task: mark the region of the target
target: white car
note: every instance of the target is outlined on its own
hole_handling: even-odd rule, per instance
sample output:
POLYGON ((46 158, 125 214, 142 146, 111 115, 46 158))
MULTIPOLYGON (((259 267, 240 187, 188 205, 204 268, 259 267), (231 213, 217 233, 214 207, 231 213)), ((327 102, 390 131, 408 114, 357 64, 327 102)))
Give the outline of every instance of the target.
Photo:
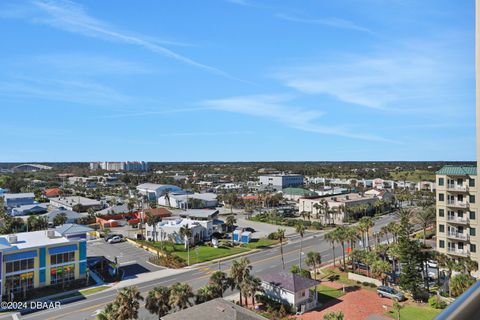
POLYGON ((428 267, 433 268, 438 268, 438 263, 435 261, 430 260, 428 261, 427 262, 428 267))
POLYGON ((116 243, 123 242, 123 238, 118 236, 115 236, 108 240, 108 243, 111 244, 116 243))

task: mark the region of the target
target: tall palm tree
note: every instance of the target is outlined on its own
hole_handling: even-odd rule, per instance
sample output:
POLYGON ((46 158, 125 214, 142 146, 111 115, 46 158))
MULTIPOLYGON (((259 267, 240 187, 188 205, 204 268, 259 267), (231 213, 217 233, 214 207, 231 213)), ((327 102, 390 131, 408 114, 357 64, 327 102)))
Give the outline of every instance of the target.
POLYGON ((188 255, 188 265, 190 265, 190 257, 189 253, 190 241, 192 235, 192 231, 190 227, 189 227, 187 223, 185 226, 180 227, 179 232, 180 236, 183 238, 185 246, 185 250, 189 251, 188 252, 187 257, 188 255))
POLYGON ((386 238, 386 239, 388 245, 390 244, 389 237, 389 229, 387 225, 381 227, 380 232, 381 236, 385 236, 386 238))
POLYGON ((115 304, 117 304, 116 319, 120 320, 137 319, 138 317, 138 311, 140 307, 140 300, 144 300, 140 293, 136 287, 126 287, 119 291, 117 295, 115 304))
POLYGON ((304 224, 302 223, 297 223, 295 227, 296 232, 300 235, 300 240, 299 259, 299 264, 300 270, 302 267, 302 256, 303 244, 303 240, 306 228, 304 224))
POLYGON ((118 305, 112 302, 113 303, 107 303, 105 306, 105 307, 96 317, 97 320, 116 320, 117 318, 116 312, 117 312, 118 305))
POLYGON ((249 276, 245 277, 241 285, 241 289, 244 293, 245 301, 245 306, 248 306, 248 297, 252 297, 252 304, 254 307, 255 303, 255 294, 262 289, 261 283, 260 279, 251 275, 247 275, 249 276))
POLYGON ((233 280, 229 277, 228 277, 226 273, 221 271, 216 271, 210 276, 209 283, 210 284, 216 287, 216 289, 218 292, 220 297, 223 297, 223 295, 228 288, 233 286, 233 280))
POLYGON ((388 273, 392 272, 392 268, 391 264, 383 260, 378 259, 373 262, 371 266, 371 270, 374 276, 379 277, 381 277, 382 281, 382 285, 385 285, 385 282, 387 274, 388 273))
POLYGON ((313 206, 313 207, 315 210, 315 216, 317 220, 319 220, 319 216, 321 215, 319 215, 320 209, 323 207, 319 204, 321 203, 315 203, 313 206))
POLYGON ((359 230, 360 230, 365 234, 364 239, 364 246, 368 244, 367 248, 370 250, 369 236, 369 232, 370 230, 374 225, 373 219, 371 217, 365 216, 361 218, 360 218, 358 226, 359 230))
POLYGON ((345 244, 349 239, 349 234, 346 226, 340 226, 338 227, 337 227, 335 231, 334 231, 336 235, 335 236, 337 242, 341 245, 342 249, 343 267, 345 271, 346 269, 345 248, 345 244))
POLYGON ((230 215, 226 217, 226 219, 225 224, 231 232, 231 237, 233 243, 233 238, 234 226, 236 222, 236 220, 235 216, 231 215, 230 215))
POLYGON ((145 307, 150 313, 158 315, 159 319, 166 315, 171 309, 169 302, 170 292, 170 288, 162 286, 156 286, 152 290, 148 292, 145 303, 145 307))
POLYGON ((426 242, 426 229, 431 225, 435 223, 436 219, 436 214, 434 205, 429 207, 420 209, 416 211, 413 218, 414 222, 420 224, 423 230, 423 239, 424 245, 426 242))
POLYGON ((197 293, 195 297, 195 303, 198 304, 206 302, 220 297, 219 292, 217 287, 211 284, 208 284, 203 287, 197 290, 197 293))
POLYGON ((195 296, 191 287, 191 286, 186 283, 180 283, 178 282, 171 286, 171 290, 169 298, 169 302, 170 306, 177 310, 181 310, 193 305, 191 299, 195 296))
POLYGON ((307 256, 305 262, 307 265, 308 266, 312 267, 314 275, 314 279, 316 280, 317 272, 317 266, 321 264, 322 262, 321 258, 321 254, 318 252, 311 251, 307 253, 307 256))
POLYGON ((243 259, 233 261, 232 266, 230 270, 230 277, 233 281, 234 285, 236 289, 240 290, 240 304, 242 304, 242 291, 240 287, 244 279, 248 276, 249 276, 251 271, 252 267, 250 264, 250 260, 249 259, 244 257, 243 259))
POLYGON ((157 228, 157 224, 162 221, 162 219, 161 217, 150 212, 147 212, 146 217, 147 217, 147 221, 149 225, 152 225, 153 231, 153 242, 158 241, 157 228))
POLYGON ((276 233, 277 237, 277 238, 280 242, 280 249, 282 264, 282 268, 285 269, 284 257, 283 250, 283 243, 285 240, 286 239, 285 234, 285 229, 283 229, 279 228, 276 233))
POLYGON ((332 248, 333 262, 334 268, 335 266, 335 245, 337 241, 335 230, 333 230, 325 234, 324 239, 325 240, 330 242, 332 248))

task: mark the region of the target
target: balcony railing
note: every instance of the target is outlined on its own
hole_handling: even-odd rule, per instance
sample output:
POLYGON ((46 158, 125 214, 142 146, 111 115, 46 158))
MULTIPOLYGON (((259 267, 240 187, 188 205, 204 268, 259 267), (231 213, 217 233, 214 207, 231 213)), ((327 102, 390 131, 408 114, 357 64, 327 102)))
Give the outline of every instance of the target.
POLYGON ((452 184, 447 184, 447 188, 448 190, 457 191, 468 191, 468 187, 467 186, 452 184))
POLYGON ((465 241, 469 239, 469 235, 465 233, 453 232, 448 232, 447 235, 447 237, 460 240, 465 240, 465 241))
POLYGON ((463 208, 467 208, 469 206, 468 202, 464 202, 452 200, 448 200, 447 203, 448 206, 452 207, 463 208))
POLYGON ((460 217, 451 215, 448 215, 447 218, 448 222, 463 224, 467 224, 469 223, 469 219, 464 217, 460 217))
POLYGON ((469 251, 464 249, 460 249, 448 248, 448 254, 457 255, 457 256, 461 256, 465 257, 469 255, 469 251))

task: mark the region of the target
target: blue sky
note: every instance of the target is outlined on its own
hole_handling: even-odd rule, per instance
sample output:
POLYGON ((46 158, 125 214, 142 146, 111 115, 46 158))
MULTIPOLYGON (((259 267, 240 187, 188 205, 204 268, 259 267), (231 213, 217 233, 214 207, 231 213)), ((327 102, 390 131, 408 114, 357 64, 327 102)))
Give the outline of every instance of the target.
POLYGON ((2 147, 0 161, 82 161, 105 160, 189 161, 442 160, 475 160, 474 55, 474 1, 413 0, 277 1, 234 0, 148 1, 33 1, 1 1, 0 6, 0 32, 2 39, 0 54, 0 103, 2 147))

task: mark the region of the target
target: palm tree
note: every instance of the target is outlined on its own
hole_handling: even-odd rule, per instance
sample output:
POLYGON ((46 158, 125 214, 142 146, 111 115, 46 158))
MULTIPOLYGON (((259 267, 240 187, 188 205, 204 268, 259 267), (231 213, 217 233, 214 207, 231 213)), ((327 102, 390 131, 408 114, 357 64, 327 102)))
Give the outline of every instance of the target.
POLYGON ((227 274, 221 271, 216 271, 210 276, 209 283, 210 284, 214 286, 218 292, 220 297, 223 297, 223 295, 228 288, 233 286, 233 282, 232 279, 227 276, 227 274))
POLYGON ((314 275, 314 279, 316 280, 317 270, 317 265, 320 265, 322 262, 321 258, 321 254, 318 252, 311 251, 307 253, 307 256, 305 262, 307 265, 308 266, 312 267, 314 275))
POLYGON ((387 243, 388 245, 390 244, 389 239, 389 229, 387 225, 383 226, 382 226, 380 230, 381 235, 385 236, 386 238, 387 243))
POLYGON ((478 270, 478 262, 473 260, 469 257, 461 260, 461 263, 465 273, 471 275, 471 273, 478 270))
POLYGON ((337 237, 335 231, 336 230, 333 230, 325 234, 324 239, 324 240, 329 241, 332 247, 333 260, 333 264, 335 268, 335 244, 337 241, 337 237))
POLYGON ((147 218, 148 224, 152 225, 153 231, 153 242, 158 241, 158 238, 156 230, 158 223, 162 221, 162 219, 161 217, 150 212, 147 212, 146 216, 147 218))
POLYGON ((414 216, 413 218, 414 222, 420 224, 423 230, 423 239, 424 245, 426 242, 426 230, 430 225, 434 224, 436 220, 436 216, 435 207, 431 206, 426 208, 422 209, 416 211, 414 216))
POLYGON ((234 285, 236 289, 240 290, 240 304, 242 304, 242 292, 241 288, 240 288, 243 281, 248 275, 249 277, 252 267, 250 264, 250 260, 249 259, 244 257, 243 259, 233 261, 232 266, 230 270, 230 277, 233 281, 234 285))
POLYGON ((320 204, 321 203, 315 203, 313 206, 313 207, 315 210, 315 216, 318 221, 319 219, 319 212, 322 207, 320 204))
POLYGON ((450 288, 451 294, 453 297, 457 297, 463 293, 471 286, 476 282, 475 278, 467 274, 458 274, 451 279, 450 284, 450 288))
POLYGON ((217 287, 211 284, 208 284, 198 289, 197 293, 195 297, 195 303, 198 304, 206 302, 220 297, 219 292, 217 287))
POLYGON ((392 265, 384 260, 376 259, 371 266, 371 268, 372 272, 375 277, 381 277, 382 281, 382 285, 385 285, 386 275, 388 273, 392 272, 392 265))
POLYGON ((140 300, 144 300, 140 293, 136 287, 126 287, 121 290, 117 295, 115 304, 117 305, 116 318, 117 320, 138 319, 138 311, 140 307, 140 300))
POLYGON ((397 316, 397 320, 401 320, 400 313, 401 310, 404 306, 397 301, 394 301, 393 305, 393 309, 395 310, 397 316))
POLYGON ((361 231, 365 233, 365 237, 364 239, 365 241, 364 246, 367 245, 368 250, 370 250, 369 235, 369 231, 374 225, 373 219, 371 217, 365 216, 361 218, 360 218, 358 226, 361 231))
POLYGON ((299 264, 300 270, 302 267, 302 258, 303 240, 306 228, 304 224, 302 223, 297 223, 295 227, 296 232, 300 235, 300 239, 301 239, 300 243, 299 260, 299 264))
POLYGON ((276 233, 277 237, 277 238, 280 242, 280 251, 281 255, 282 265, 283 271, 285 268, 284 258, 283 251, 283 243, 285 240, 286 239, 285 234, 285 229, 283 229, 279 228, 276 233))
POLYGON ((345 244, 349 239, 349 235, 347 229, 348 228, 344 226, 340 226, 338 227, 337 227, 335 231, 334 231, 336 235, 335 236, 337 242, 341 244, 342 249, 343 267, 345 271, 346 269, 345 248, 345 244))
POLYGON ((180 283, 178 282, 171 286, 169 300, 168 300, 171 307, 172 307, 176 310, 181 310, 193 305, 190 299, 194 298, 194 294, 192 288, 186 283, 180 283))
POLYGON ((260 279, 251 275, 249 275, 243 279, 240 290, 243 291, 245 299, 245 306, 248 306, 248 297, 252 297, 252 304, 254 307, 255 303, 255 295, 257 291, 261 291, 262 288, 260 279))
POLYGON ((190 265, 190 258, 189 251, 190 243, 190 239, 192 235, 192 232, 191 227, 190 229, 187 223, 185 226, 180 227, 179 232, 180 236, 183 238, 185 246, 185 249, 188 251, 187 255, 188 259, 188 265, 190 265))
POLYGON ((170 288, 162 286, 158 286, 149 291, 145 302, 145 307, 150 313, 158 315, 159 319, 166 315, 171 309, 169 302, 170 292, 170 288))
POLYGON ((109 303, 105 305, 105 307, 96 317, 97 320, 116 320, 117 318, 116 314, 118 306, 117 304, 113 303, 109 303))
POLYGON ((225 223, 228 228, 228 230, 231 230, 231 237, 233 243, 233 236, 234 228, 233 228, 236 222, 235 216, 231 215, 230 215, 226 217, 226 219, 225 223))

